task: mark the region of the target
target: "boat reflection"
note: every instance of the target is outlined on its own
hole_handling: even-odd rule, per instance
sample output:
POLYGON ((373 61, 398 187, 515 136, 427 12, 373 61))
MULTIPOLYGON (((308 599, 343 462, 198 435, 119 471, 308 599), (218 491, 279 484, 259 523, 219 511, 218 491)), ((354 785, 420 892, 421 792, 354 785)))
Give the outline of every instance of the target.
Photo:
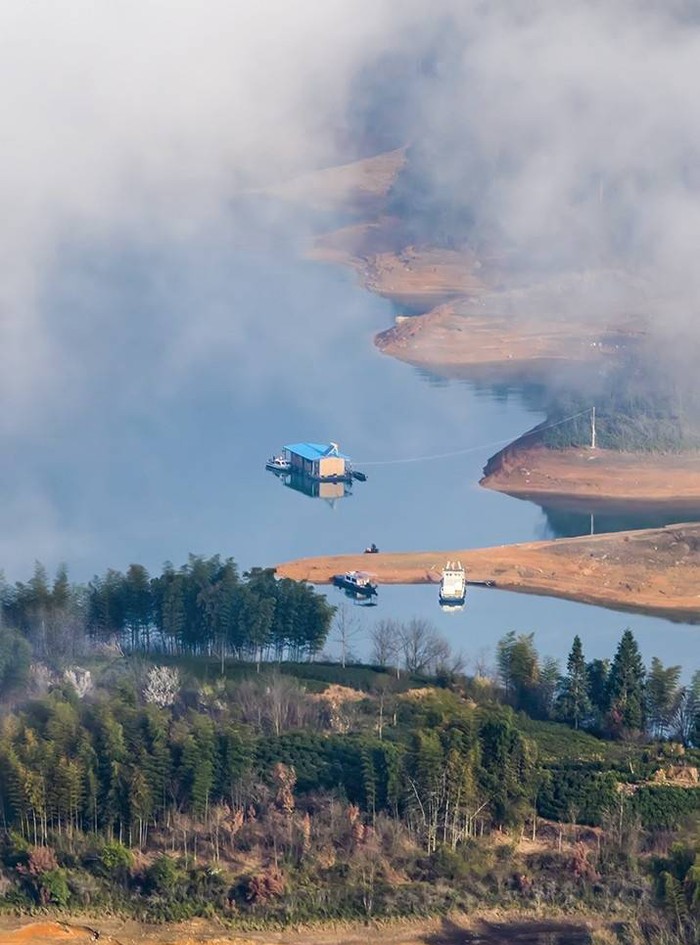
POLYGON ((324 499, 332 505, 339 499, 352 495, 351 481, 321 481, 295 471, 290 472, 274 471, 275 476, 280 479, 285 486, 310 497, 324 499))
POLYGON ((449 614, 459 613, 464 610, 465 604, 463 603, 458 603, 454 604, 448 603, 439 603, 440 610, 444 613, 449 614))

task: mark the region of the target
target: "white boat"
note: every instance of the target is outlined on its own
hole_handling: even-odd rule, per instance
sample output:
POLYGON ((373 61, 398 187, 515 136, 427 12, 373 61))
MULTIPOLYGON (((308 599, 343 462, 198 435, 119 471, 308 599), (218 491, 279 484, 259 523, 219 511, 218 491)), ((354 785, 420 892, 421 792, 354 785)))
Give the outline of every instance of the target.
POLYGON ((464 605, 466 597, 466 577, 465 570, 460 561, 448 561, 442 572, 439 593, 439 604, 446 610, 457 609, 464 605))
POLYGON ((285 454, 279 454, 271 457, 266 463, 265 469, 275 472, 288 473, 291 469, 291 464, 285 454))

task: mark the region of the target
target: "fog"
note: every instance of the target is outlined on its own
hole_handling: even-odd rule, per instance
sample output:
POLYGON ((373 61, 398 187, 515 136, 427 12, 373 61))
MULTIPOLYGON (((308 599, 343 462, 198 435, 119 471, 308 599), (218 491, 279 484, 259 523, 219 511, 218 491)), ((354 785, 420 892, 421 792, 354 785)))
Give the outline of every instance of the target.
MULTIPOLYGON (((409 209, 413 186, 422 193, 415 231, 425 231, 449 209, 457 239, 502 256, 512 276, 528 284, 554 280, 572 313, 602 318, 619 309, 649 312, 672 358, 678 333, 696 340, 698 286, 700 105, 694 92, 700 59, 700 28, 691 4, 532 0, 520 4, 343 0, 251 3, 181 0, 96 4, 9 0, 0 8, 0 207, 0 441, 3 455, 0 566, 14 577, 36 556, 51 562, 106 555, 105 539, 86 510, 110 503, 127 522, 130 503, 152 474, 149 504, 157 509, 157 485, 184 460, 149 456, 149 443, 174 442, 188 403, 215 402, 246 410, 251 422, 266 423, 269 391, 292 362, 303 381, 295 392, 295 408, 320 418, 324 388, 314 373, 320 359, 334 359, 343 378, 342 342, 354 322, 365 341, 390 317, 328 288, 327 277, 292 265, 320 223, 308 208, 257 199, 260 189, 310 170, 405 143, 413 162, 393 198, 409 209), (280 258, 285 277, 268 278, 265 259, 280 258)), ((374 406, 367 397, 356 409, 355 427, 372 430, 368 448, 423 448, 410 437, 410 411, 395 424, 369 424, 374 406)), ((226 436, 220 410, 214 430, 206 417, 181 427, 190 436, 198 423, 213 436, 226 436)), ((183 456, 203 447, 182 442, 183 456)), ((182 536, 193 526, 183 515, 182 536)))

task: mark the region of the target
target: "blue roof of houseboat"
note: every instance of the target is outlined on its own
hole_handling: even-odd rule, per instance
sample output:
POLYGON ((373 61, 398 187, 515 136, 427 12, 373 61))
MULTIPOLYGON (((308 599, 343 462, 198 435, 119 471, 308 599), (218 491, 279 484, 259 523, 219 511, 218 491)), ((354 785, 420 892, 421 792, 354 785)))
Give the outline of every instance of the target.
POLYGON ((288 451, 308 460, 313 461, 317 460, 326 456, 337 456, 342 459, 349 460, 348 456, 342 453, 332 444, 322 444, 303 442, 293 444, 285 445, 284 450, 288 451))

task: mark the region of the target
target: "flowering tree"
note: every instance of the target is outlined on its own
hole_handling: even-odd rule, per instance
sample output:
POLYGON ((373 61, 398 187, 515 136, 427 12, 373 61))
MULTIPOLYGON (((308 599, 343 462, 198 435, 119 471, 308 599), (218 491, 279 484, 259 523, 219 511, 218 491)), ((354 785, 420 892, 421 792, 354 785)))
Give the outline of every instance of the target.
POLYGON ((173 705, 179 692, 180 684, 179 673, 177 669, 164 666, 154 666, 148 673, 147 682, 142 694, 146 702, 164 707, 173 705))

